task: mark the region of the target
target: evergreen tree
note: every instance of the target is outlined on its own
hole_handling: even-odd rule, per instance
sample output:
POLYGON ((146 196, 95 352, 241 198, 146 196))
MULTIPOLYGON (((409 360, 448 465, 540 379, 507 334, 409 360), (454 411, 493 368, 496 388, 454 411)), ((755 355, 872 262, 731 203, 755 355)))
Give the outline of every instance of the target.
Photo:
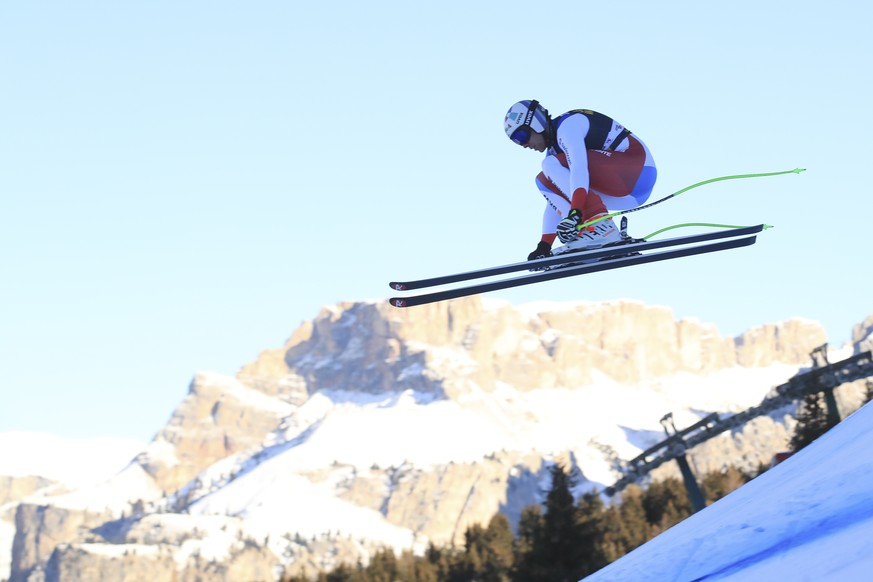
POLYGON ((620 506, 610 506, 605 511, 601 520, 602 530, 601 540, 598 549, 603 556, 606 562, 611 562, 624 555, 627 551, 625 547, 625 525, 620 510, 620 506))
POLYGON ((497 513, 485 528, 478 524, 470 526, 465 533, 465 544, 463 552, 454 554, 449 566, 448 575, 443 579, 447 582, 508 582, 512 563, 513 534, 509 522, 504 515, 497 513))
POLYGON ((790 451, 796 452, 807 446, 830 429, 831 425, 824 407, 821 394, 815 393, 804 396, 798 414, 795 432, 789 444, 790 451))
POLYGON ((397 580, 399 573, 396 555, 393 550, 387 549, 382 549, 374 555, 366 569, 366 580, 373 582, 393 582, 397 580))
POLYGON ((750 476, 731 466, 722 472, 714 471, 707 473, 702 480, 702 486, 707 503, 712 503, 724 497, 731 492, 739 488, 750 480, 750 476))
POLYGON ((437 566, 426 561, 413 556, 410 567, 409 573, 404 575, 402 579, 412 582, 439 582, 446 579, 441 576, 437 566))
POLYGON ((426 565, 421 567, 426 571, 435 572, 436 580, 441 581, 448 579, 451 565, 450 562, 450 551, 447 549, 441 549, 437 547, 431 542, 428 546, 423 561, 426 565))
POLYGON ((347 565, 343 564, 324 576, 324 582, 361 582, 365 579, 362 573, 357 569, 347 565))
POLYGON ((653 533, 660 533, 691 515, 692 509, 687 494, 680 480, 673 478, 669 478, 662 481, 653 482, 645 492, 642 501, 647 521, 653 528, 653 533))
POLYGON ((650 527, 647 521, 644 507, 642 490, 637 485, 631 485, 623 492, 620 504, 611 506, 606 510, 603 521, 603 536, 600 549, 602 557, 608 564, 614 561, 646 542, 650 537, 650 527))
MULTIPOLYGON (((441 580, 438 575, 436 566, 429 561, 426 557, 419 557, 409 550, 404 550, 396 560, 397 570, 398 573, 394 579, 397 582, 438 582, 441 580)), ((373 579, 363 569, 359 569, 361 572, 360 582, 368 582, 373 579)))
POLYGON ((591 513, 584 516, 586 522, 581 522, 571 490, 574 485, 574 481, 562 465, 557 464, 551 468, 552 486, 546 497, 543 524, 542 560, 545 567, 546 579, 556 582, 579 580, 591 567, 588 558, 592 551, 597 538, 596 512, 602 511, 602 503, 596 508, 590 506, 591 513))
POLYGON ((545 580, 545 565, 543 559, 543 517, 541 508, 537 504, 523 509, 518 523, 518 534, 513 547, 513 568, 511 574, 511 579, 518 582, 545 580))
POLYGON ((503 513, 497 513, 490 521, 485 532, 485 545, 482 549, 483 559, 483 568, 478 579, 484 582, 508 582, 512 566, 513 554, 512 556, 514 538, 510 522, 503 513))
POLYGON ((578 574, 577 578, 592 573, 609 563, 604 546, 604 538, 608 530, 607 519, 607 513, 600 495, 595 490, 583 495, 579 501, 576 512, 576 532, 577 537, 573 539, 576 549, 574 565, 577 569, 578 574))
POLYGON ((485 530, 480 524, 474 524, 465 531, 465 544, 464 551, 452 562, 447 582, 471 582, 477 579, 483 569, 485 549, 487 543, 485 539, 485 530))
POLYGON ((630 551, 643 544, 651 538, 651 534, 649 526, 646 520, 646 514, 643 502, 643 491, 638 485, 631 485, 625 490, 620 507, 620 511, 625 528, 625 536, 627 551, 630 551))

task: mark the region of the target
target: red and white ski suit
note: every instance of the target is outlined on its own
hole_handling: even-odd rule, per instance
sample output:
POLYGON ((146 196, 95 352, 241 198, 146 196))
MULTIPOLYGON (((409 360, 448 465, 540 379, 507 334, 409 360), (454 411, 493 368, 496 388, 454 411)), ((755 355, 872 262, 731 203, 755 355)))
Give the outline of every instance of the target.
POLYGON ((650 197, 657 175, 655 164, 650 152, 642 140, 611 118, 591 110, 575 110, 564 114, 554 120, 555 142, 547 150, 541 171, 536 178, 536 185, 547 202, 542 221, 542 240, 550 244, 554 243, 557 224, 574 208, 581 212, 583 222, 608 211, 628 210, 642 205, 650 197))

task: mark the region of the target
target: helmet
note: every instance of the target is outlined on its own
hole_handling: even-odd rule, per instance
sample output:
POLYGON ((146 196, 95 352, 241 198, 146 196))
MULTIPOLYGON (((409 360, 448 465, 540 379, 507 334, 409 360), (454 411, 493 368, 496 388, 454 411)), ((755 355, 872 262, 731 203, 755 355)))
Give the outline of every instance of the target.
POLYGON ((514 103, 505 116, 504 125, 505 131, 512 141, 520 145, 525 145, 531 137, 531 132, 542 133, 548 127, 548 111, 535 100, 525 100, 514 103))

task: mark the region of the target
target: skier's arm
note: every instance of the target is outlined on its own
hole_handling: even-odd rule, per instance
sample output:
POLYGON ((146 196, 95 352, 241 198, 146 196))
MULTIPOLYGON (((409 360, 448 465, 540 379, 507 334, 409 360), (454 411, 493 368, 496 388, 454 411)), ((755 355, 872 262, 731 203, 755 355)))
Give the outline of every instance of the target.
POLYGON ((567 194, 574 203, 583 203, 588 192, 590 184, 590 177, 588 163, 588 156, 585 142, 590 126, 588 118, 580 113, 568 117, 563 121, 558 129, 556 137, 559 146, 566 155, 566 159, 569 170, 569 186, 567 194))

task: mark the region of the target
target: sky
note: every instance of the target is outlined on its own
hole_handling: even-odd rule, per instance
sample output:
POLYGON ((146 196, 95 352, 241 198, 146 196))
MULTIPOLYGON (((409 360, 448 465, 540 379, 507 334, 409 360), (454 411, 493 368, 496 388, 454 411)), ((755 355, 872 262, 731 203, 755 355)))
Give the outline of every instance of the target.
POLYGON ((870 197, 867 137, 872 133, 870 5, 859 0, 806 8, 789 1, 739 2, 716 6, 691 1, 602 3, 559 1, 545 7, 519 2, 256 2, 96 2, 3 3, 0 7, 0 387, 0 431, 38 431, 79 438, 111 436, 148 440, 167 420, 198 370, 232 374, 264 350, 281 346, 300 324, 336 302, 388 299, 388 282, 523 260, 538 243, 543 202, 533 183, 542 155, 513 145, 502 131, 503 116, 513 101, 536 98, 554 114, 584 106, 613 116, 648 143, 659 169, 653 200, 696 182, 719 176, 807 168, 802 174, 709 184, 630 217, 630 234, 640 236, 675 223, 773 224, 751 248, 557 281, 493 294, 517 302, 632 298, 715 324, 725 337, 797 316, 822 322, 833 345, 849 340, 852 327, 873 313, 868 272, 870 197))

